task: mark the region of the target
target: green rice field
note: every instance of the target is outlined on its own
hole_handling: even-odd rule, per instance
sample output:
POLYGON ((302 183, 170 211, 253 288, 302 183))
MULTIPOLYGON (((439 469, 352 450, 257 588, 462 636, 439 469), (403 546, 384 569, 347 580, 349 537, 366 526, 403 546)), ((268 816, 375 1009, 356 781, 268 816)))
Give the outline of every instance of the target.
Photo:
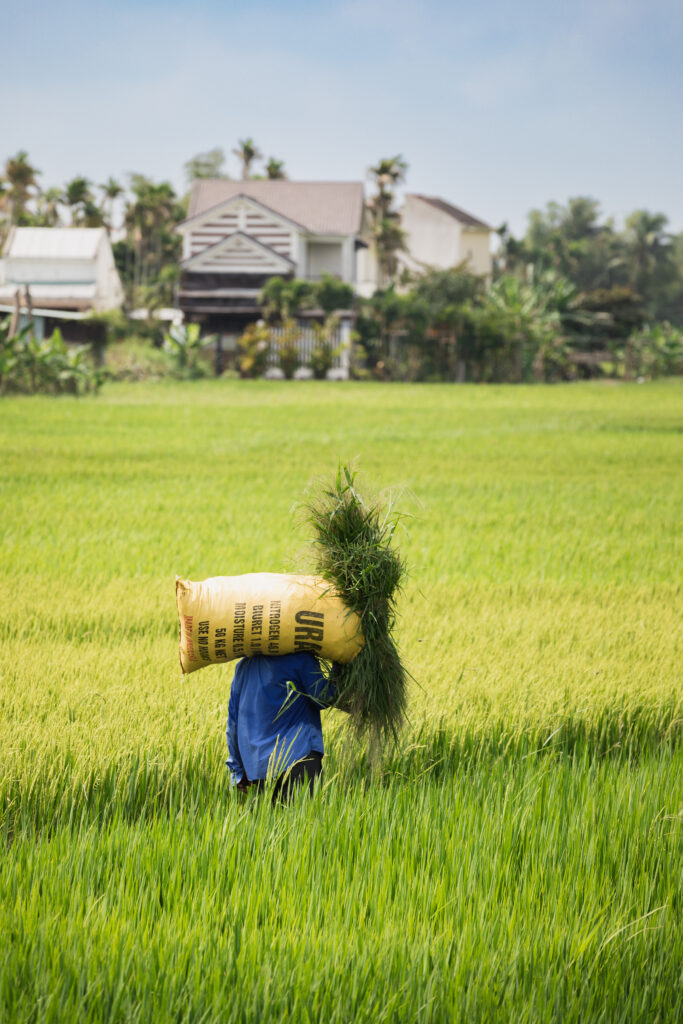
POLYGON ((208 381, 107 386, 98 398, 5 398, 0 401, 0 1022, 374 1022, 671 1022, 683 1020, 683 557, 683 381, 520 387, 208 381), (178 662, 174 578, 307 569, 309 556, 295 506, 313 479, 334 476, 339 460, 356 462, 360 481, 403 491, 400 506, 412 516, 399 540, 411 572, 400 606, 399 646, 413 677, 409 726, 376 766, 348 734, 340 711, 327 713, 324 786, 284 808, 228 787, 225 730, 232 667, 212 666, 182 679, 178 662))

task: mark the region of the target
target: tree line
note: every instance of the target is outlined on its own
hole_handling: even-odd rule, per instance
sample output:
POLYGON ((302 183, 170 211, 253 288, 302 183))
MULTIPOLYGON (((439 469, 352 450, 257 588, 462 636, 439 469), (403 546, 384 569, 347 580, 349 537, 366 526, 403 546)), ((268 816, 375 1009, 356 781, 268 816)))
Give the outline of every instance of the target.
MULTIPOLYGON (((62 186, 40 186, 41 172, 31 161, 25 150, 7 159, 0 175, 0 241, 4 240, 12 226, 59 227, 105 227, 110 234, 114 229, 115 211, 121 211, 116 237, 112 245, 114 256, 124 286, 127 307, 145 307, 152 311, 173 303, 175 285, 179 275, 181 241, 174 229, 187 215, 189 192, 179 196, 169 181, 156 182, 144 174, 132 172, 125 184, 111 176, 101 185, 82 175, 77 175, 62 186)), ((252 138, 240 140, 232 152, 238 159, 242 179, 286 179, 284 161, 270 157, 260 170, 258 165, 264 158, 252 138)), ((216 148, 192 157, 183 167, 188 190, 197 178, 228 178, 223 149, 216 148)))
MULTIPOLYGON (((401 156, 383 159, 369 169, 375 190, 368 200, 368 238, 377 256, 379 288, 370 299, 353 299, 356 314, 352 371, 357 376, 407 380, 550 381, 605 375, 641 378, 683 372, 683 234, 668 233, 666 215, 640 210, 631 213, 621 230, 601 216, 598 201, 584 197, 571 198, 566 205, 551 203, 543 210, 531 210, 525 235, 516 239, 505 224, 499 227, 491 281, 471 273, 466 264, 444 270, 425 267, 418 274, 402 269, 401 253, 406 245, 396 201, 396 188, 405 178, 407 166, 401 156)), ((261 295, 265 315, 286 320, 316 305, 307 282, 272 279, 261 295)))
MULTIPOLYGON (((357 375, 404 379, 555 380, 606 373, 636 377, 683 371, 683 234, 671 233, 665 213, 635 210, 620 228, 602 215, 597 200, 581 196, 530 211, 525 234, 516 238, 505 223, 496 229, 498 240, 491 281, 476 277, 464 265, 444 270, 425 267, 418 275, 402 269, 401 253, 406 247, 395 193, 407 174, 408 166, 400 155, 380 160, 368 170, 373 189, 367 201, 366 238, 377 256, 379 290, 368 300, 353 299, 355 318, 354 368, 357 375)), ((99 186, 79 175, 60 188, 39 186, 40 173, 23 150, 6 161, 0 180, 0 236, 14 225, 56 226, 62 224, 113 227, 115 209, 121 211, 121 224, 112 248, 125 288, 127 306, 153 310, 172 303, 179 272, 180 238, 173 229, 186 216, 189 194, 178 196, 169 181, 155 182, 143 174, 130 174, 126 186, 111 177, 99 186)), ((264 315, 289 322, 311 303, 308 282, 275 282, 263 294, 264 315)), ((233 148, 242 178, 286 178, 284 162, 273 157, 267 160, 250 137, 233 148)), ((217 148, 194 156, 183 165, 188 186, 198 178, 227 177, 224 150, 217 148)))

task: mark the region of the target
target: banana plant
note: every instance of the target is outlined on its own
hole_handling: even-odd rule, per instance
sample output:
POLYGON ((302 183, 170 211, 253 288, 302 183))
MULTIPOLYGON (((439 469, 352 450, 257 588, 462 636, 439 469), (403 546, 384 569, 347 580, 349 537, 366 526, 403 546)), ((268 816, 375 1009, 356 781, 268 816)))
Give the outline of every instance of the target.
POLYGON ((31 329, 30 325, 26 326, 17 334, 10 338, 10 317, 0 323, 0 394, 4 392, 7 385, 14 383, 17 371, 20 364, 20 353, 25 337, 29 334, 31 329))
POLYGON ((38 392, 70 392, 76 394, 92 389, 96 391, 104 379, 104 372, 93 367, 89 357, 90 345, 69 347, 58 329, 49 338, 39 341, 33 333, 32 325, 27 325, 13 337, 9 338, 9 322, 0 323, 0 394, 7 389, 34 394, 38 392))
POLYGON ((194 377, 203 375, 197 361, 201 350, 216 343, 217 339, 216 335, 201 336, 200 324, 190 323, 186 325, 175 325, 165 334, 164 348, 173 358, 176 368, 180 375, 194 377))

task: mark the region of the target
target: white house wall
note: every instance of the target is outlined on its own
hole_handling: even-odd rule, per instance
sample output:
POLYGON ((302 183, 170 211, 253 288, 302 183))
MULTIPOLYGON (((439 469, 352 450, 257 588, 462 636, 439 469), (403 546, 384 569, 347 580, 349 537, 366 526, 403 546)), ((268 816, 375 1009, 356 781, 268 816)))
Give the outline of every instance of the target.
POLYGON ((96 276, 94 260, 82 260, 47 258, 23 258, 19 259, 7 258, 5 262, 5 276, 7 281, 19 284, 44 283, 94 283, 96 276))
POLYGON ((123 304, 124 296, 122 285, 115 263, 109 239, 104 236, 98 247, 95 270, 96 288, 96 296, 95 305, 97 309, 105 310, 119 307, 123 304))
POLYGON ((414 197, 407 196, 402 213, 401 225, 406 234, 406 248, 413 259, 426 265, 446 268, 454 266, 462 261, 461 224, 450 215, 414 197))
POLYGON ((456 266, 466 261, 470 271, 476 274, 489 277, 492 271, 492 258, 490 248, 490 230, 485 227, 477 227, 464 224, 452 215, 415 196, 407 196, 402 213, 402 226, 406 233, 406 246, 411 264, 435 267, 445 269, 456 266))
POLYGON ((369 247, 362 247, 355 253, 356 275, 355 289, 360 296, 364 298, 368 298, 372 296, 377 288, 378 279, 376 255, 374 249, 369 247))
POLYGON ((466 259, 470 270, 477 275, 490 276, 492 272, 492 257, 490 247, 490 234, 487 230, 464 227, 461 234, 462 259, 466 259))
POLYGON ((344 282, 355 284, 356 280, 356 262, 355 241, 353 237, 347 237, 342 244, 342 271, 341 275, 344 282))
POLYGON ((309 239, 307 246, 307 277, 312 280, 318 280, 326 273, 344 279, 343 253, 341 242, 320 241, 309 239))

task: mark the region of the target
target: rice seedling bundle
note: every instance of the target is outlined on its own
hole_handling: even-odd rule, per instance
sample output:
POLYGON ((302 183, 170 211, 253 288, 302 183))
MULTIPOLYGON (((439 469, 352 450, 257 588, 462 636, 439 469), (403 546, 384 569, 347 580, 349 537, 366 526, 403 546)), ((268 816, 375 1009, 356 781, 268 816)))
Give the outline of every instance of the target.
POLYGON ((408 674, 402 662, 392 634, 396 621, 396 601, 406 574, 406 565, 394 543, 396 529, 402 517, 394 510, 390 500, 386 505, 380 500, 366 501, 356 487, 356 472, 340 464, 334 484, 321 488, 305 506, 305 517, 314 534, 315 572, 330 583, 350 610, 359 617, 366 644, 351 662, 333 665, 332 677, 338 693, 337 706, 350 714, 352 726, 359 736, 368 735, 377 742, 396 737, 405 719, 408 674))

